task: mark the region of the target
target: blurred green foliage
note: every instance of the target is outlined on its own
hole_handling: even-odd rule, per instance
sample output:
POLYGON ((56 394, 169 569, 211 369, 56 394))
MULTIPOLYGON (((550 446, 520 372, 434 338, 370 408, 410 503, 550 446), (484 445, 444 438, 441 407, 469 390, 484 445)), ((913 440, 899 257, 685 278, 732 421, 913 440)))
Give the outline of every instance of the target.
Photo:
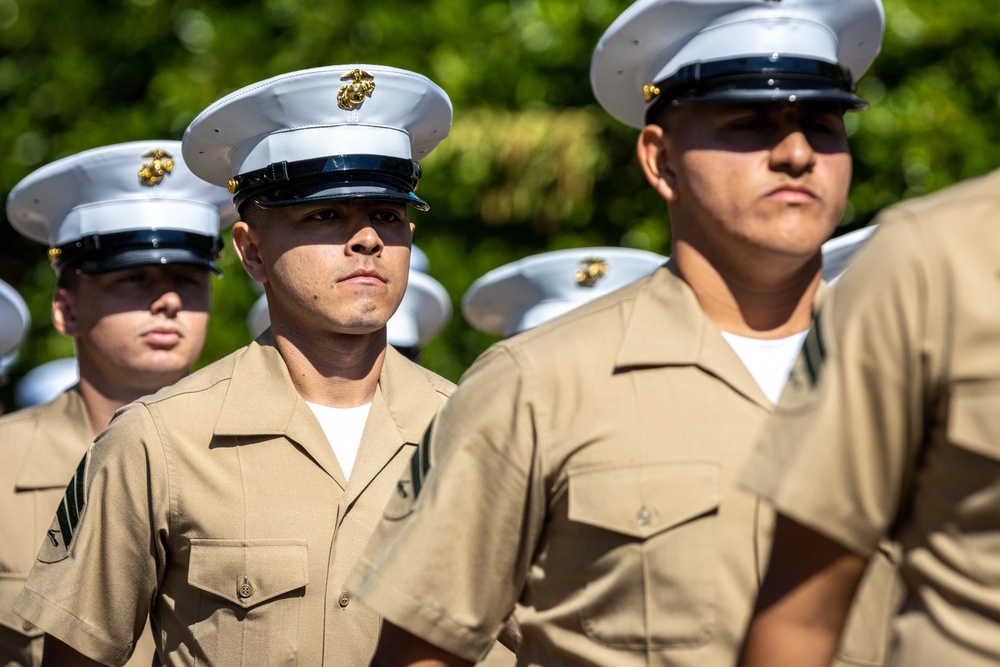
MULTIPOLYGON (((425 162, 420 194, 433 205, 430 212, 416 215, 416 241, 429 255, 432 273, 453 295, 457 316, 422 355, 427 366, 454 380, 494 338, 471 330, 459 315, 459 299, 473 280, 490 269, 523 256, 547 250, 586 245, 623 245, 670 253, 665 205, 644 182, 633 157, 636 131, 613 120, 594 103, 589 82, 590 56, 598 38, 629 2, 600 0, 516 0, 476 2, 441 0, 342 3, 313 0, 108 0, 70 3, 54 0, 0 0, 0 193, 4 198, 17 181, 46 162, 99 145, 160 137, 178 139, 195 114, 227 92, 267 77, 305 67, 373 61, 422 72, 448 90, 456 110, 452 135, 425 162)), ((888 25, 883 52, 860 85, 861 94, 873 103, 871 111, 847 117, 856 161, 854 186, 843 225, 859 227, 886 205, 1000 166, 1000 15, 992 4, 974 0, 884 0, 888 25)), ((14 380, 40 362, 73 353, 71 343, 54 332, 48 317, 54 277, 40 245, 21 239, 4 220, 0 222, 0 277, 15 286, 27 299, 35 322, 12 375, 14 380)), ((257 295, 231 251, 222 260, 227 276, 216 283, 209 339, 200 366, 248 342, 244 317, 257 295)), ((11 406, 11 387, 0 390, 0 399, 11 406)))

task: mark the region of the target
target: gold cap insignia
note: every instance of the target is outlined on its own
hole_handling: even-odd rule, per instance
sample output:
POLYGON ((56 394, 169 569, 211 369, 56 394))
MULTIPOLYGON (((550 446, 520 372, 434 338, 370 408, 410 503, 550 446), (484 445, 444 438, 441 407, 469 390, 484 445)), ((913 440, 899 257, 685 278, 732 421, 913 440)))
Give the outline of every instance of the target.
POLYGON ((155 149, 141 155, 145 158, 152 158, 151 161, 143 163, 138 173, 140 182, 143 186, 153 187, 160 183, 174 168, 174 163, 170 154, 160 149, 155 149))
POLYGON ((51 264, 52 263, 56 262, 62 253, 61 249, 56 247, 48 248, 48 258, 51 264))
POLYGON ((577 284, 582 287, 593 287, 597 281, 607 274, 608 268, 606 261, 598 257, 591 257, 582 261, 579 269, 575 272, 574 277, 577 284))
POLYGON ((359 106, 363 103, 366 96, 370 97, 375 89, 374 78, 369 74, 361 70, 355 70, 342 76, 340 80, 351 80, 351 82, 343 85, 339 90, 337 96, 338 106, 345 110, 352 110, 359 106))
POLYGON ((236 194, 239 187, 239 182, 238 177, 232 177, 228 179, 227 188, 230 194, 236 194))
POLYGON ((659 88, 654 83, 650 83, 643 86, 643 97, 645 102, 648 103, 652 102, 661 92, 659 88))

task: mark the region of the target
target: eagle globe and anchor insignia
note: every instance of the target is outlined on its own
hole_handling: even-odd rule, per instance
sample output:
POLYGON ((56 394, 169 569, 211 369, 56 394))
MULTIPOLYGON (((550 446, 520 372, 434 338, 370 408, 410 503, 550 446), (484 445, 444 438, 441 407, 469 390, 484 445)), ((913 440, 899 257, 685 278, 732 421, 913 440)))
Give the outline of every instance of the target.
POLYGON ((609 268, 607 263, 604 259, 594 256, 582 260, 579 267, 574 274, 574 280, 578 286, 586 288, 591 288, 602 278, 608 273, 609 268))
POLYGON ((341 80, 350 80, 350 83, 344 84, 339 90, 337 96, 338 106, 342 109, 350 111, 355 109, 365 101, 365 97, 371 97, 375 87, 374 77, 366 72, 358 69, 341 76, 341 80))
POLYGON ((151 158, 151 160, 143 163, 139 170, 138 174, 140 182, 143 186, 153 187, 159 184, 174 168, 174 163, 172 155, 160 149, 155 149, 141 155, 144 158, 151 158))

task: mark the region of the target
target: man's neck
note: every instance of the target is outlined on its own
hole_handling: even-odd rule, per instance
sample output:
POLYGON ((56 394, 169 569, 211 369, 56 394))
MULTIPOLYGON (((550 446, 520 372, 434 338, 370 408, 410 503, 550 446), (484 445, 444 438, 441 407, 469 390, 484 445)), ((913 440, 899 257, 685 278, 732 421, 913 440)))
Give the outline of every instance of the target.
MULTIPOLYGON (((157 389, 133 387, 124 387, 117 383, 101 381, 95 377, 96 373, 89 373, 81 367, 81 375, 78 386, 81 395, 84 401, 91 429, 95 437, 106 428, 117 410, 129 403, 145 395, 154 393, 157 389)), ((182 375, 170 380, 164 380, 156 385, 165 387, 184 376, 182 375)))
POLYGON ((277 347, 288 369, 293 385, 305 401, 330 407, 343 408, 356 407, 371 402, 374 397, 386 352, 385 328, 372 334, 355 335, 333 334, 317 340, 312 339, 305 341, 272 329, 277 347))
POLYGON ((778 261, 742 261, 731 266, 717 266, 691 245, 679 241, 674 249, 673 258, 677 273, 693 290, 703 311, 721 330, 745 337, 769 339, 783 338, 807 330, 812 318, 814 300, 821 281, 821 260, 819 254, 804 265, 796 266, 778 261))

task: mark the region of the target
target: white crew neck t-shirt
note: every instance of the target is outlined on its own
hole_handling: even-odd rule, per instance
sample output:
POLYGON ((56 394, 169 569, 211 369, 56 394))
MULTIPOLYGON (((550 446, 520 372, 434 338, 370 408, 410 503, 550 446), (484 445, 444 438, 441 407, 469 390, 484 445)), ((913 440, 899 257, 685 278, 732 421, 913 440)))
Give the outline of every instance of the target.
POLYGON ((371 407, 371 403, 352 408, 335 408, 307 402, 306 402, 318 420, 330 444, 347 479, 350 479, 351 472, 358 452, 365 424, 371 407))
POLYGON ((806 335, 805 331, 780 339, 759 339, 740 336, 723 331, 722 335, 735 351, 770 401, 776 404, 787 381, 806 335))

